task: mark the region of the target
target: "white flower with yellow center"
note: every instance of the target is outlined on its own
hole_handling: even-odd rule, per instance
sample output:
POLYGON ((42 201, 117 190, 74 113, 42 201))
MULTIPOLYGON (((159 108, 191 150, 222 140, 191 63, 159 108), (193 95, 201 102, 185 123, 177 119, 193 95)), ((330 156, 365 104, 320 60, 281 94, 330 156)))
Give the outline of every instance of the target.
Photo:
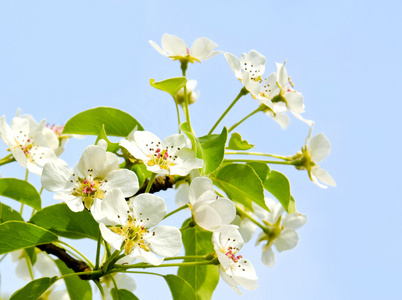
POLYGON ((236 209, 234 204, 231 200, 224 198, 219 198, 216 194, 214 189, 212 180, 206 177, 198 177, 193 179, 190 185, 183 185, 177 194, 176 199, 176 203, 183 205, 188 204, 192 212, 194 219, 198 226, 206 230, 216 232, 225 231, 232 227, 230 224, 236 216, 236 209))
POLYGON ((157 136, 150 132, 146 131, 135 131, 133 135, 135 140, 128 140, 124 139, 120 141, 120 146, 126 148, 134 157, 143 161, 149 171, 162 175, 166 174, 186 176, 193 169, 200 169, 203 165, 203 160, 196 158, 196 153, 187 147, 185 136, 182 134, 176 134, 168 137, 161 141, 157 136))
POLYGON ((250 261, 237 254, 242 247, 244 242, 240 234, 234 225, 231 229, 220 233, 214 232, 212 238, 213 245, 220 263, 219 273, 223 280, 240 295, 243 294, 238 287, 238 284, 247 290, 255 290, 258 286, 257 280, 258 280, 254 267, 250 261))
POLYGON ((53 150, 54 144, 51 138, 44 135, 44 130, 45 120, 42 120, 40 124, 34 125, 28 118, 16 117, 12 119, 11 126, 8 125, 5 120, 5 116, 0 117, 0 136, 6 144, 17 162, 19 162, 22 167, 26 167, 29 171, 39 175, 42 173, 42 168, 46 162, 57 160, 57 155, 53 150))
POLYGON ((137 258, 143 261, 155 265, 159 265, 167 257, 175 256, 180 252, 182 244, 181 239, 181 234, 179 229, 171 226, 160 226, 153 229, 149 229, 160 223, 166 214, 166 205, 164 200, 157 196, 150 194, 141 194, 135 197, 131 198, 128 205, 120 189, 113 189, 106 194, 100 206, 103 214, 106 218, 100 224, 101 233, 105 241, 109 243, 114 249, 120 250, 123 245, 126 256, 123 258, 124 262, 129 262, 137 258))
POLYGON ((299 228, 305 224, 307 220, 307 216, 297 212, 293 214, 286 214, 282 219, 282 215, 285 211, 283 207, 280 203, 266 197, 265 202, 270 211, 271 212, 261 209, 255 212, 261 218, 267 229, 266 231, 262 232, 259 236, 256 244, 266 241, 266 243, 263 247, 262 261, 267 266, 271 267, 276 263, 275 254, 272 249, 273 244, 279 252, 292 249, 298 245, 299 237, 295 230, 299 228))
POLYGON ((255 50, 250 50, 248 54, 243 53, 240 60, 234 55, 228 52, 224 54, 224 55, 236 77, 242 82, 244 86, 251 94, 255 99, 260 94, 262 79, 262 75, 265 70, 265 64, 266 60, 264 56, 255 50))
POLYGON ((266 78, 262 89, 261 90, 260 97, 258 97, 259 102, 269 107, 265 112, 271 117, 284 129, 289 126, 289 119, 285 112, 289 111, 297 118, 310 125, 312 125, 312 121, 304 119, 300 114, 304 112, 303 95, 293 89, 294 86, 288 75, 285 67, 286 61, 282 64, 280 63, 276 63, 277 71, 271 74, 266 78))
POLYGON ((218 45, 209 39, 204 37, 196 39, 193 44, 189 49, 184 41, 180 38, 176 36, 168 34, 163 34, 161 42, 162 48, 153 41, 148 42, 161 54, 173 60, 178 60, 182 63, 191 62, 189 63, 200 62, 206 60, 222 52, 223 51, 213 51, 218 45))
POLYGON ((102 139, 97 145, 88 146, 84 151, 78 163, 73 170, 69 169, 66 165, 55 162, 46 163, 41 178, 42 186, 46 189, 53 192, 59 191, 54 195, 54 199, 64 201, 72 211, 76 212, 81 211, 85 208, 91 211, 97 220, 103 218, 97 208, 107 191, 113 188, 120 188, 125 198, 132 196, 139 190, 138 178, 135 173, 126 169, 119 169, 118 157, 114 154, 106 151, 107 145, 102 139))
POLYGON ((311 136, 314 124, 310 128, 308 135, 306 139, 305 146, 297 154, 292 157, 295 161, 295 167, 300 170, 307 170, 309 176, 312 181, 317 185, 322 188, 326 189, 327 185, 335 187, 336 186, 336 182, 328 172, 320 167, 317 163, 321 161, 328 156, 331 150, 331 145, 327 137, 322 133, 316 135, 312 137, 311 136))

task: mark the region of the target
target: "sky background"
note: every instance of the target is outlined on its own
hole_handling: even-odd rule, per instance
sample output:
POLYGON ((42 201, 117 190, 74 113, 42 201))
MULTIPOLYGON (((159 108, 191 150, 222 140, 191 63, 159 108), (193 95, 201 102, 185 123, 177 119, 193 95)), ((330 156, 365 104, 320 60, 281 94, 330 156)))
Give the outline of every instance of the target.
MULTIPOLYGON (((255 238, 243 247, 242 254, 253 262, 259 277, 259 288, 240 297, 221 280, 212 299, 401 299, 402 260, 401 253, 402 206, 400 190, 401 150, 400 133, 402 48, 400 38, 402 2, 398 1, 219 1, 0 1, 0 115, 5 115, 9 124, 18 107, 38 120, 46 118, 49 123, 62 124, 81 111, 99 106, 109 106, 121 109, 131 114, 146 128, 162 138, 177 131, 175 108, 170 96, 149 86, 149 79, 161 80, 180 75, 179 64, 160 55, 149 45, 148 39, 159 43, 163 33, 178 35, 189 45, 198 37, 208 37, 219 45, 218 49, 238 56, 254 48, 267 57, 265 76, 275 70, 275 62, 287 61, 287 69, 297 90, 303 94, 306 107, 305 117, 316 122, 314 133, 324 132, 332 143, 332 153, 320 164, 336 179, 337 187, 324 190, 310 182, 306 173, 285 166, 273 168, 285 173, 289 178, 298 211, 308 215, 308 223, 299 230, 300 242, 296 249, 278 254, 275 268, 268 268, 261 263, 261 247, 254 247, 255 238)), ((222 54, 205 62, 189 66, 188 78, 197 80, 201 96, 191 108, 192 124, 197 134, 204 135, 239 92, 241 85, 229 67, 222 54)), ((309 129, 307 125, 292 117, 290 127, 284 131, 262 112, 236 129, 261 152, 291 155, 300 149, 309 129)), ((170 299, 168 287, 159 277, 137 276, 137 296, 142 299, 170 299)), ((15 266, 7 259, 1 263, 1 293, 12 292, 27 283, 12 278, 15 266)), ((230 126, 257 107, 257 102, 249 96, 242 98, 221 124, 230 126)), ((62 157, 71 165, 78 161, 85 147, 94 142, 94 136, 81 140, 70 140, 62 157)), ((1 176, 23 178, 24 170, 17 163, 0 167, 1 176)), ((96 243, 74 243, 92 258, 96 243)), ((174 193, 163 193, 169 210, 174 209, 174 193)), ((51 193, 44 192, 45 205, 56 203, 51 193)), ((33 174, 29 177, 39 189, 39 177, 33 174)), ((5 143, 0 146, 0 157, 7 155, 5 143)))

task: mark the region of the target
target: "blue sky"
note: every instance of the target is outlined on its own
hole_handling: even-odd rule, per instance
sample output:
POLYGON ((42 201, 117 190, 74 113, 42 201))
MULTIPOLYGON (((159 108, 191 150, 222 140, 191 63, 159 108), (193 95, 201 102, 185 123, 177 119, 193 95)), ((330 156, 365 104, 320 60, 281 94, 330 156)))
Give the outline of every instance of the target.
MULTIPOLYGON (((237 55, 254 49, 267 56, 266 75, 275 71, 275 62, 287 61, 287 69, 297 90, 303 93, 306 107, 305 117, 316 121, 315 133, 324 132, 333 145, 331 155, 321 164, 337 181, 338 187, 322 190, 311 183, 305 173, 284 166, 276 168, 289 176, 298 211, 308 214, 308 223, 299 230, 300 243, 294 250, 277 254, 277 264, 271 269, 260 264, 261 248, 250 243, 245 246, 245 254, 255 264, 259 277, 259 290, 244 293, 244 299, 401 299, 402 293, 399 288, 402 267, 400 230, 402 226, 400 184, 401 155, 400 128, 400 88, 402 63, 400 35, 402 6, 400 1, 289 1, 125 1, 0 1, 0 112, 9 122, 19 108, 39 120, 45 118, 51 123, 64 123, 78 112, 98 106, 111 106, 129 112, 147 129, 162 137, 175 133, 176 127, 175 108, 169 96, 148 86, 150 77, 159 80, 180 75, 179 65, 158 54, 148 43, 150 39, 159 43, 164 32, 180 36, 190 45, 197 37, 209 37, 219 45, 219 49, 237 55)), ((198 135, 205 134, 239 91, 241 87, 222 54, 210 60, 189 67, 188 78, 197 80, 201 96, 192 109, 192 122, 198 135)), ((309 127, 292 117, 290 127, 285 131, 261 113, 237 128, 243 137, 256 144, 257 151, 290 155, 298 151, 304 142, 309 127)), ((158 277, 136 278, 138 288, 136 294, 141 299, 154 299, 159 292, 168 299, 168 288, 158 277)), ((230 126, 257 107, 249 95, 242 99, 224 120, 223 125, 230 126)), ((77 161, 85 147, 95 139, 89 137, 79 141, 70 141, 62 157, 71 164, 77 161)), ((9 270, 14 270, 14 265, 4 260, 1 267, 2 290, 13 291, 24 283, 6 278, 9 270)), ((222 281, 213 299, 242 299, 222 281)), ((15 165, 0 168, 1 175, 23 177, 24 171, 15 165)), ((173 209, 173 193, 166 193, 164 198, 173 209)), ((51 193, 45 193, 45 204, 54 203, 51 193)), ((7 153, 4 143, 0 148, 1 158, 7 153)), ((33 182, 39 186, 38 177, 31 175, 33 182)))

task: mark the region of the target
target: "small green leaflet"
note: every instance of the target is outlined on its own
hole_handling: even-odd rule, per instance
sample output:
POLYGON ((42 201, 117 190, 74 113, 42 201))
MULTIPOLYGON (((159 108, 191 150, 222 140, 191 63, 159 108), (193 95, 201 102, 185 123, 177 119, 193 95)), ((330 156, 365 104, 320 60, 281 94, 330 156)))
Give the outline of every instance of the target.
POLYGON ((102 139, 106 141, 107 143, 107 151, 112 152, 117 152, 120 148, 120 147, 119 143, 114 143, 110 142, 108 138, 107 137, 106 130, 105 132, 104 124, 102 124, 102 128, 99 132, 97 138, 95 142, 95 146, 98 142, 98 141, 102 139))
POLYGON ((20 221, 24 221, 20 214, 15 210, 14 210, 10 207, 2 203, 0 203, 0 223, 4 223, 4 222, 13 220, 20 221))
POLYGON ((242 138, 240 134, 236 132, 231 135, 227 149, 236 150, 248 150, 254 148, 254 144, 249 144, 249 142, 245 140, 242 140, 242 138))
POLYGON ((271 170, 264 184, 265 189, 267 190, 274 196, 278 199, 286 211, 290 214, 294 213, 296 211, 294 198, 291 196, 290 183, 287 177, 283 174, 277 171, 271 170))
POLYGON ((13 178, 0 178, 0 196, 7 197, 18 201, 22 203, 30 206, 36 210, 41 210, 41 200, 40 196, 35 187, 26 181, 13 178))
POLYGON ((143 128, 137 120, 127 113, 115 108, 107 107, 96 107, 98 108, 89 109, 74 116, 68 120, 64 127, 63 134, 98 135, 103 125, 105 130, 109 136, 114 136, 125 137, 137 126, 137 130, 143 130, 143 128))
POLYGON ((125 289, 118 289, 118 295, 116 295, 116 291, 115 288, 112 288, 110 292, 111 295, 113 300, 139 300, 134 294, 129 291, 125 289))
POLYGON ((172 294, 173 300, 196 300, 196 296, 194 290, 187 281, 178 276, 169 274, 170 275, 165 275, 164 277, 169 287, 172 294))
POLYGON ((168 93, 173 97, 175 97, 175 96, 180 89, 184 87, 187 81, 188 80, 184 77, 178 77, 174 78, 170 78, 162 81, 157 82, 153 79, 150 79, 150 85, 157 89, 164 91, 168 93))
POLYGON ((52 285, 57 281, 58 278, 59 277, 55 276, 51 278, 47 277, 37 279, 32 281, 22 288, 18 290, 11 296, 10 300, 36 300, 52 285))
MULTIPOLYGON (((67 291, 69 295, 71 300, 92 300, 92 290, 90 285, 88 281, 82 280, 77 276, 70 276, 63 278, 67 287, 67 291)), ((56 260, 55 262, 60 271, 62 275, 74 273, 71 269, 66 266, 65 263, 60 260, 56 260)))

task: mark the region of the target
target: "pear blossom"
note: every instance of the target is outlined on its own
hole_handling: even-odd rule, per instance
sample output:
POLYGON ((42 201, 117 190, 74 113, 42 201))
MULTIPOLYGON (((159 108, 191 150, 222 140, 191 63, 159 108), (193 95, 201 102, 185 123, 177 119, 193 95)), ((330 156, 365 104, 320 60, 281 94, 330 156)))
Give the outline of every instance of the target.
POLYGON ((251 94, 255 98, 259 96, 261 88, 262 79, 262 75, 265 70, 265 66, 266 58, 261 54, 255 50, 251 50, 247 53, 243 53, 240 59, 239 59, 234 55, 230 53, 224 53, 224 55, 236 77, 242 82, 244 86, 251 94))
POLYGON ((266 78, 258 99, 262 105, 263 104, 271 108, 266 110, 266 114, 272 117, 284 130, 289 124, 289 119, 285 113, 286 111, 290 111, 295 117, 303 121, 309 125, 312 125, 312 121, 303 118, 300 114, 304 112, 303 95, 293 89, 294 86, 288 75, 285 67, 286 61, 283 63, 276 63, 277 71, 271 74, 266 78))
POLYGON ((113 188, 120 188, 125 198, 132 196, 139 190, 139 184, 138 179, 135 173, 126 169, 119 169, 119 159, 115 154, 106 151, 107 144, 104 140, 100 140, 97 145, 90 145, 84 151, 77 165, 71 170, 64 164, 53 162, 47 163, 44 167, 43 173, 41 179, 42 186, 49 191, 56 192, 54 199, 64 201, 72 211, 77 212, 85 209, 90 210, 96 219, 104 218, 96 210, 107 191, 113 188))
POLYGON ((113 300, 113 298, 111 295, 111 289, 115 287, 114 286, 111 276, 114 279, 119 289, 125 289, 132 292, 136 289, 136 284, 135 280, 131 277, 125 274, 121 273, 113 273, 115 274, 110 274, 102 277, 100 278, 100 282, 105 292, 105 296, 106 300, 113 300))
MULTIPOLYGON (((200 92, 198 91, 194 91, 196 87, 197 83, 197 81, 195 80, 188 80, 186 84, 187 94, 188 100, 188 104, 192 104, 196 102, 199 96, 200 92)), ((175 96, 175 99, 177 103, 183 107, 184 107, 185 100, 184 97, 184 87, 180 89, 175 96)))
POLYGON ((212 239, 213 245, 220 263, 219 273, 223 280, 240 295, 243 294, 238 287, 238 284, 247 290, 255 290, 258 286, 257 280, 258 280, 255 270, 251 262, 236 253, 242 248, 244 242, 241 235, 234 225, 231 229, 221 233, 213 232, 212 239))
POLYGON ((0 117, 0 137, 8 147, 15 159, 22 167, 26 167, 29 171, 39 175, 42 173, 42 168, 46 162, 58 160, 54 149, 58 147, 58 139, 50 136, 44 133, 45 120, 42 120, 40 124, 34 123, 28 118, 22 117, 15 117, 13 118, 10 126, 6 123, 5 116, 0 117))
POLYGON ((216 194, 214 189, 212 180, 206 177, 198 177, 193 179, 190 186, 186 185, 185 184, 177 194, 176 203, 183 204, 188 203, 195 221, 200 227, 208 231, 219 232, 227 230, 232 227, 230 224, 236 216, 236 209, 234 204, 231 200, 224 198, 219 198, 216 194))
POLYGON ((162 37, 162 41, 161 42, 162 48, 154 42, 150 40, 149 43, 161 54, 173 60, 178 60, 183 63, 190 62, 190 63, 199 62, 206 60, 222 52, 214 50, 218 45, 209 39, 204 37, 196 39, 190 48, 188 48, 184 41, 180 38, 176 36, 165 33, 162 37))
POLYGON ((305 224, 307 220, 307 216, 299 213, 287 214, 282 218, 282 215, 285 211, 281 204, 269 198, 265 198, 265 202, 270 211, 270 212, 262 209, 258 210, 257 214, 263 221, 267 228, 267 230, 262 232, 259 236, 256 245, 266 240, 266 243, 263 247, 262 262, 272 268, 276 261, 275 254, 272 249, 273 244, 279 252, 292 249, 298 245, 299 237, 295 230, 299 228, 305 224))
POLYGON ((196 158, 196 154, 194 150, 190 149, 183 134, 175 134, 168 137, 161 141, 157 136, 150 132, 146 131, 134 131, 134 140, 121 139, 120 146, 126 148, 128 152, 136 158, 142 160, 149 171, 162 175, 168 174, 185 176, 193 169, 197 169, 203 167, 203 160, 196 158))
POLYGON ((171 226, 160 226, 153 229, 150 229, 158 224, 166 214, 166 206, 165 201, 161 198, 152 194, 141 194, 135 197, 131 198, 128 205, 120 189, 113 189, 107 193, 101 203, 100 207, 105 218, 100 224, 100 230, 104 240, 110 244, 113 249, 120 250, 122 246, 126 255, 123 259, 124 262, 132 261, 137 258, 144 262, 155 265, 159 265, 163 261, 165 257, 175 256, 180 252, 182 244, 181 239, 181 233, 179 229, 171 226), (155 256, 156 254, 162 257, 155 256))
POLYGON ((309 176, 312 181, 317 185, 322 188, 326 189, 327 185, 335 187, 336 183, 335 181, 328 172, 320 167, 317 163, 322 161, 326 157, 329 155, 331 148, 330 142, 326 136, 322 133, 315 135, 312 138, 311 136, 314 125, 314 123, 310 128, 308 135, 306 139, 305 146, 297 154, 292 157, 295 161, 295 167, 299 170, 307 170, 309 176))

